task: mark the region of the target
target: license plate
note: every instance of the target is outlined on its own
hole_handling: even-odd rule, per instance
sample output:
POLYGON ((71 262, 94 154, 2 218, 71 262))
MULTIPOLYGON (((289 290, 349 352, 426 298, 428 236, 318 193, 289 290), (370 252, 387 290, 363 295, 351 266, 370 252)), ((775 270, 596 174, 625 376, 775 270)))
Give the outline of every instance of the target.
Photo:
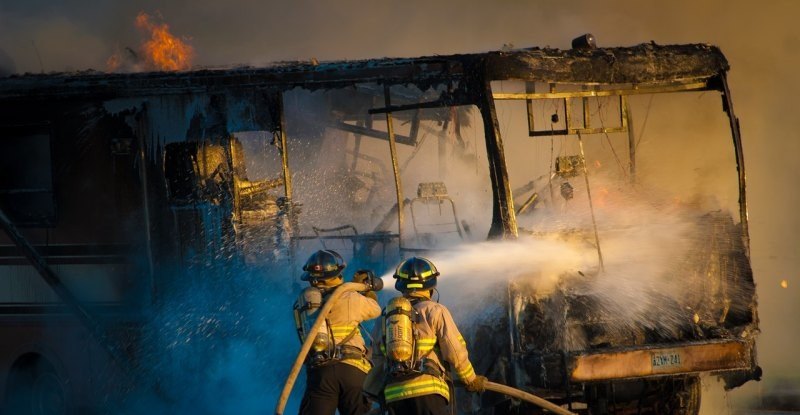
POLYGON ((656 352, 651 355, 651 362, 653 371, 656 372, 667 370, 681 366, 682 362, 681 354, 676 350, 670 351, 656 352))

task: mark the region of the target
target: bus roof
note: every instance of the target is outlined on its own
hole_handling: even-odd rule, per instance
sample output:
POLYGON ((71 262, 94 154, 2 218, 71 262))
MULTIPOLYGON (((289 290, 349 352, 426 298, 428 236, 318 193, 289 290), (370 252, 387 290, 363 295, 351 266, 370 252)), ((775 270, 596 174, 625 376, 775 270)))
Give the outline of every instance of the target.
POLYGON ((517 80, 549 83, 654 85, 678 82, 706 81, 727 71, 730 66, 718 47, 705 44, 665 45, 647 43, 630 47, 571 49, 531 48, 505 51, 410 58, 389 58, 315 63, 307 62, 285 62, 263 67, 208 68, 175 72, 106 73, 91 70, 75 73, 31 74, 15 75, 0 79, 0 100, 71 98, 87 97, 102 98, 201 93, 254 89, 284 91, 299 87, 312 90, 342 88, 370 82, 393 85, 412 84, 424 89, 432 85, 469 80, 517 80))

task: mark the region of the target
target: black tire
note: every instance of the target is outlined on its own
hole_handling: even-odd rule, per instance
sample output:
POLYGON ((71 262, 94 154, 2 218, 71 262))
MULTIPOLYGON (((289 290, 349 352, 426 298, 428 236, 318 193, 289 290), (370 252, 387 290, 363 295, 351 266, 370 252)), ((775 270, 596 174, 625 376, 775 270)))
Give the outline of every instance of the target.
POLYGON ((68 397, 68 391, 64 382, 58 375, 53 366, 45 359, 39 355, 32 354, 21 357, 13 366, 8 379, 7 396, 7 412, 12 414, 29 415, 71 415, 68 397))

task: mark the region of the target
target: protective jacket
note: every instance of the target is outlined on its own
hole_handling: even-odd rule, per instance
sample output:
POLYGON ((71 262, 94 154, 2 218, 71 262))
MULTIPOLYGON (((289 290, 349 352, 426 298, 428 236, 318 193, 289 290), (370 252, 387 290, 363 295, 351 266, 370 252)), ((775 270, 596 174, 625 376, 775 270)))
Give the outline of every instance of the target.
MULTIPOLYGON (((389 376, 383 392, 385 401, 388 404, 394 401, 432 394, 438 394, 450 401, 450 389, 447 375, 450 369, 460 379, 466 383, 472 381, 476 375, 469 359, 466 344, 449 311, 445 306, 425 298, 409 297, 417 314, 415 341, 415 360, 425 362, 420 368, 421 373, 408 377, 393 378, 389 376)), ((374 357, 376 368, 367 380, 366 391, 374 394, 375 388, 374 383, 381 367, 385 365, 385 340, 383 336, 384 318, 381 318, 376 326, 376 332, 382 336, 381 347, 376 349, 374 357)))
MULTIPOLYGON (((358 325, 363 321, 378 317, 381 313, 381 308, 376 301, 357 292, 345 292, 333 306, 327 318, 328 325, 333 336, 334 343, 340 352, 340 361, 358 368, 365 373, 369 372, 371 365, 366 356, 366 347, 358 325)), ((323 302, 327 299, 327 294, 332 293, 332 289, 323 294, 323 302)), ((298 298, 299 303, 302 298, 298 298)))

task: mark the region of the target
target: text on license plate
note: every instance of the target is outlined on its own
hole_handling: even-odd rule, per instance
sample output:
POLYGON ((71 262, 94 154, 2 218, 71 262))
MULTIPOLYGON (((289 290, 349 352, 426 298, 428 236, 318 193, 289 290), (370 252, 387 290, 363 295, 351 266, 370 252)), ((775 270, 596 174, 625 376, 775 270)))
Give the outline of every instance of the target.
POLYGON ((653 370, 675 367, 681 365, 681 356, 678 352, 674 351, 668 352, 659 352, 651 354, 651 360, 653 370))

